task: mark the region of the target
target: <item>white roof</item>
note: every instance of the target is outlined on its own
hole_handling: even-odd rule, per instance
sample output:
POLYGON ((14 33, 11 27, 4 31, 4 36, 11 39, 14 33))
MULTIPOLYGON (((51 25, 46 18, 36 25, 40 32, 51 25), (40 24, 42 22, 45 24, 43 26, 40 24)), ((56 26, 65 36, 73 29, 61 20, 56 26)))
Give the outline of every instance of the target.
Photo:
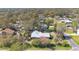
POLYGON ((63 21, 66 23, 73 22, 71 21, 67 19, 68 20, 60 20, 63 21))
POLYGON ((44 33, 37 31, 33 31, 31 35, 32 38, 37 38, 46 37, 50 37, 50 34, 48 33, 44 33))

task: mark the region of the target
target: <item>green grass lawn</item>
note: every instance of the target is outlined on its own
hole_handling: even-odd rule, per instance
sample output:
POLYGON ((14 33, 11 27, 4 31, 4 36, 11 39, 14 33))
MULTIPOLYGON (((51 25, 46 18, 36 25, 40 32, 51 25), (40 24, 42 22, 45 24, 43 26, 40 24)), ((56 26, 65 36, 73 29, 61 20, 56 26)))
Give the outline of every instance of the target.
MULTIPOLYGON (((24 50, 46 50, 50 51, 53 50, 51 51, 56 50, 70 50, 71 49, 70 45, 69 47, 59 46, 53 47, 53 46, 50 48, 44 47, 46 48, 35 47, 33 46, 24 50)), ((2 47, 4 48, 0 48, 0 50, 5 50, 9 51, 11 49, 7 47, 2 47)), ((51 43, 55 43, 53 39, 51 42, 51 43)), ((64 41, 65 41, 65 40, 64 39, 64 41)), ((31 41, 30 40, 30 42, 31 42, 31 41)))
POLYGON ((26 50, 51 50, 48 48, 40 48, 32 47, 28 49, 26 50))
POLYGON ((68 47, 58 46, 57 45, 56 50, 70 50, 71 48, 71 46, 68 47))
POLYGON ((2 47, 4 48, 0 48, 0 50, 4 50, 9 51, 11 49, 7 47, 2 47))
MULTIPOLYGON (((72 47, 71 46, 65 47, 61 45, 62 46, 57 45, 56 47, 53 47, 49 48, 47 47, 43 48, 31 46, 33 47, 30 48, 26 50, 71 50, 72 47)), ((68 41, 64 40, 65 41, 67 42, 68 41)), ((52 42, 54 42, 53 40, 52 42)))
MULTIPOLYGON (((68 47, 58 46, 54 48, 56 49, 54 50, 70 50, 71 48, 72 47, 68 47)), ((51 50, 53 49, 47 48, 40 48, 32 47, 26 50, 51 50)))
POLYGON ((71 37, 79 46, 79 36, 71 36, 71 37))

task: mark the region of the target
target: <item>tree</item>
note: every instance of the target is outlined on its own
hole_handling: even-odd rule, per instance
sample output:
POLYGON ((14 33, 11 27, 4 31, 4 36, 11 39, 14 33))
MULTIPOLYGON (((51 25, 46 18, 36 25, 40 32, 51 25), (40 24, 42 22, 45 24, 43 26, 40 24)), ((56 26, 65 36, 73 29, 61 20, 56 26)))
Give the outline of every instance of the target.
POLYGON ((50 40, 46 38, 40 38, 40 47, 45 48, 43 47, 48 47, 46 46, 50 44, 50 40))
POLYGON ((50 25, 52 23, 53 24, 54 23, 54 19, 52 17, 48 17, 45 19, 45 23, 48 25, 50 25))
POLYGON ((66 26, 64 22, 60 23, 57 23, 56 26, 56 32, 64 32, 66 26))
POLYGON ((75 33, 76 32, 78 24, 79 23, 75 20, 73 20, 72 22, 72 26, 75 33))

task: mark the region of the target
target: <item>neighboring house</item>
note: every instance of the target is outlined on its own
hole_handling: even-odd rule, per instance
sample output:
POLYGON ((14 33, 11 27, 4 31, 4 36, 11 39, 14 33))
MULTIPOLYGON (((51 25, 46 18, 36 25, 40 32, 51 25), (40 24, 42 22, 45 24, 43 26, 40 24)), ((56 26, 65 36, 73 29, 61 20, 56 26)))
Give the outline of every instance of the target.
POLYGON ((46 38, 50 38, 50 34, 48 33, 43 33, 36 30, 31 33, 31 38, 42 38, 42 37, 46 38))
POLYGON ((43 14, 39 14, 39 18, 40 20, 44 20, 45 18, 45 16, 43 14))
POLYGON ((15 31, 9 28, 6 28, 2 30, 2 34, 7 34, 12 35, 16 32, 15 31))
POLYGON ((68 19, 65 19, 60 21, 67 23, 72 23, 72 21, 68 19))
POLYGON ((72 21, 67 18, 62 19, 60 22, 64 22, 65 23, 67 27, 71 27, 72 25, 72 21))

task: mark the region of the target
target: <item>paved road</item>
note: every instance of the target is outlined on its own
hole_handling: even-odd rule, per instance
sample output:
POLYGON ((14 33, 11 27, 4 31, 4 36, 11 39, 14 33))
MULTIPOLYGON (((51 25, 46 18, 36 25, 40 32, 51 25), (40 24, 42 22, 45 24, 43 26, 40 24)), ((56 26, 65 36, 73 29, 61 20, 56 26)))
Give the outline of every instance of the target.
POLYGON ((79 46, 72 40, 74 39, 72 39, 67 35, 65 35, 65 37, 69 43, 72 47, 72 50, 79 50, 79 46))

